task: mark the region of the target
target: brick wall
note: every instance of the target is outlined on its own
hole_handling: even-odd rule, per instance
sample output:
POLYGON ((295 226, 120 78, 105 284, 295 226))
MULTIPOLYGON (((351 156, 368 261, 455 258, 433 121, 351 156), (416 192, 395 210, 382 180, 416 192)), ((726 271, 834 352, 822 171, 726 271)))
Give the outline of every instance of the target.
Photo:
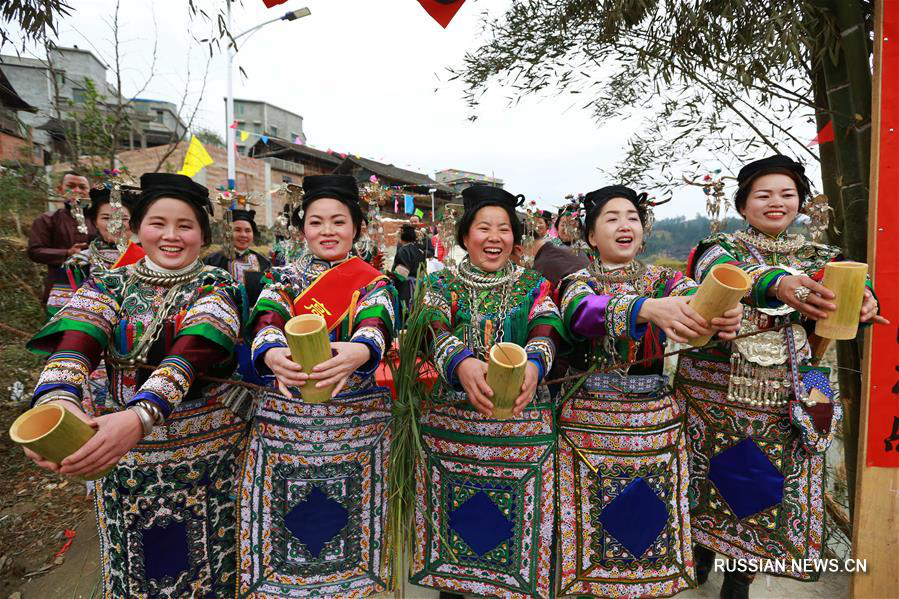
POLYGON ((0 160, 18 161, 36 165, 42 162, 34 156, 31 143, 27 140, 10 134, 6 132, 0 131, 0 160))

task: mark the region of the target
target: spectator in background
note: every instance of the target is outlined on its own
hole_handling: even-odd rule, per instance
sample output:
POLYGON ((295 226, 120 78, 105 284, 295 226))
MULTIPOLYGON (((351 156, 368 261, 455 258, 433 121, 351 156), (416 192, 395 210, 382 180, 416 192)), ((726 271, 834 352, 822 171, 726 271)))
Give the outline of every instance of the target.
POLYGON ((73 213, 73 207, 77 198, 89 198, 90 186, 88 178, 77 171, 72 170, 64 172, 56 193, 65 201, 63 206, 55 211, 42 214, 34 220, 31 227, 27 252, 29 259, 35 262, 47 265, 47 273, 42 301, 45 305, 53 283, 64 282, 65 273, 62 266, 68 258, 87 248, 88 244, 97 232, 92 222, 86 220, 87 234, 78 232, 78 224, 73 213))
POLYGON ((410 224, 413 226, 417 236, 417 242, 425 256, 425 258, 430 258, 434 257, 434 246, 430 236, 426 227, 423 227, 421 219, 417 214, 410 215, 410 224))
POLYGON ((412 224, 403 224, 400 231, 399 242, 392 270, 401 303, 406 311, 413 297, 416 279, 420 266, 426 259, 423 251, 419 244, 416 229, 412 224))

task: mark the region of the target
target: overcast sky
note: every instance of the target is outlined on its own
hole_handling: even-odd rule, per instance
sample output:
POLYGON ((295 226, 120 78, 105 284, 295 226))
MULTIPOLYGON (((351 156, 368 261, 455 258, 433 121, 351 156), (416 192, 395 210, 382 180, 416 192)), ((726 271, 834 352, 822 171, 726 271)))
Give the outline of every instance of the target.
MULTIPOLYGON (((432 175, 437 170, 452 168, 492 174, 503 179, 508 190, 536 199, 541 207, 558 207, 567 193, 586 192, 609 183, 596 169, 616 164, 634 124, 621 121, 598 126, 587 113, 565 97, 529 98, 511 106, 503 89, 492 90, 477 110, 478 119, 473 123, 458 86, 448 81, 446 67, 459 66, 466 50, 476 48, 485 8, 498 15, 508 0, 468 1, 445 31, 413 0, 292 0, 268 10, 261 0, 245 0, 234 8, 232 31, 238 32, 288 11, 308 6, 313 15, 296 21, 274 23, 243 41, 237 57, 247 76, 235 75, 235 97, 266 101, 302 115, 308 143, 315 147, 353 153, 432 175)), ((191 67, 190 91, 194 100, 199 92, 208 56, 207 47, 191 43, 186 0, 124 0, 121 7, 122 49, 126 95, 136 91, 149 72, 154 38, 154 19, 158 44, 157 73, 142 96, 179 103, 186 84, 188 61, 191 67)), ((74 0, 77 11, 60 24, 59 44, 92 49, 106 62, 113 57, 109 21, 115 2, 108 0, 74 0)), ((212 60, 197 121, 199 125, 225 133, 226 58, 217 54, 212 60)), ((704 213, 704 196, 698 188, 675 191, 675 201, 657 208, 657 217, 704 213)), ((199 18, 192 23, 194 37, 208 36, 208 26, 199 18)), ((224 2, 195 0, 212 11, 224 2)))

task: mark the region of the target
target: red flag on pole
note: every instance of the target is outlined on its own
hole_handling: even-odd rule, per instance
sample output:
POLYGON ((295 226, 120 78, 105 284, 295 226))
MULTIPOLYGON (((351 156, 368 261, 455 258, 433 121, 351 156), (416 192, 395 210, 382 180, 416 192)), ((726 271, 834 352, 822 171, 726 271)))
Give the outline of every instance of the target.
POLYGON ((418 0, 421 5, 428 13, 435 20, 444 28, 448 26, 450 22, 461 7, 465 0, 418 0))
POLYGON ((808 145, 812 146, 835 141, 835 136, 832 119, 818 132, 818 133, 814 139, 808 145))
POLYGON ((263 2, 266 7, 267 8, 271 8, 278 5, 285 3, 287 0, 263 0, 263 2))

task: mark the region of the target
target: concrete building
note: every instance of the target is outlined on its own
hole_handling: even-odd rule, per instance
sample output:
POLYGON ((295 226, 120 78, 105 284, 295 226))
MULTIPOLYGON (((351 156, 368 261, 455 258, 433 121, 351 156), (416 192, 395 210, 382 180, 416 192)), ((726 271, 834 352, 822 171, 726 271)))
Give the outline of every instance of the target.
POLYGON ((240 154, 246 155, 249 149, 257 143, 262 135, 272 138, 280 138, 294 143, 298 136, 302 144, 306 144, 306 137, 303 131, 303 117, 297 114, 265 102, 242 99, 234 99, 234 118, 237 124, 237 147, 240 154), (250 134, 246 140, 241 140, 239 131, 245 131, 250 134))
POLYGON ((36 108, 30 105, 20 97, 4 73, 0 69, 0 161, 14 161, 28 164, 43 165, 43 152, 41 146, 32 142, 29 131, 22 124, 22 117, 35 112, 36 108))
POLYGON ((474 184, 485 184, 497 186, 502 188, 504 184, 503 180, 498 178, 478 173, 456 169, 445 169, 435 173, 435 178, 438 182, 451 188, 455 194, 461 194, 462 190, 474 184))
MULTIPOLYGON (((91 81, 108 106, 117 105, 117 92, 107 81, 108 66, 89 51, 76 47, 70 48, 59 47, 49 52, 46 60, 8 55, 0 55, 0 67, 24 101, 36 108, 35 112, 21 115, 22 123, 32 131, 33 140, 48 150, 60 150, 66 139, 75 129, 79 104, 84 102, 87 79, 91 81)), ((122 101, 129 103, 128 112, 132 117, 133 128, 120 142, 125 148, 150 147, 170 143, 185 136, 187 127, 178 116, 176 107, 173 103, 135 98, 122 101)))

